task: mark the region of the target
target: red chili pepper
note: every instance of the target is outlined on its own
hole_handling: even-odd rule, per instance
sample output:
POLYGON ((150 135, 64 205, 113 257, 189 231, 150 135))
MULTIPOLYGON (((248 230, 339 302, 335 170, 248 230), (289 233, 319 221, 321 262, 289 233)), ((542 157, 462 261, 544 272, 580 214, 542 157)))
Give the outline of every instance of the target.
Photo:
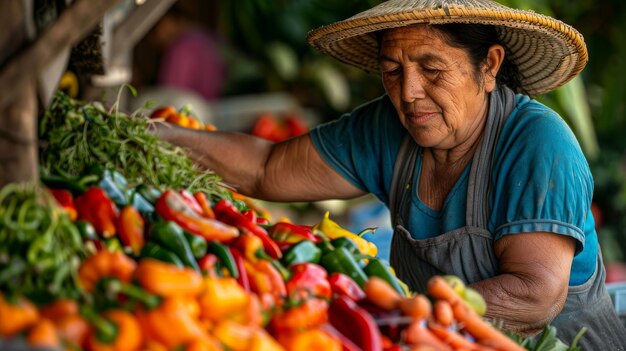
POLYGON ((97 233, 106 238, 113 237, 116 233, 115 221, 117 209, 112 201, 103 189, 96 187, 91 187, 84 193, 75 199, 76 208, 78 212, 78 219, 86 220, 93 225, 97 233))
POLYGON ((246 229, 261 239, 265 250, 269 256, 275 259, 282 257, 282 254, 278 246, 268 235, 267 231, 238 211, 230 201, 226 200, 221 200, 214 206, 214 211, 217 219, 227 224, 240 228, 246 229))
POLYGON ((355 301, 358 301, 366 297, 365 293, 361 288, 353 279, 346 275, 342 273, 332 273, 328 279, 331 289, 334 294, 341 295, 345 296, 355 301))
POLYGON ((203 215, 208 218, 215 219, 215 214, 204 192, 196 192, 193 196, 203 210, 203 215))
POLYGON ((313 234, 311 230, 311 226, 302 225, 298 225, 290 223, 284 222, 280 222, 273 225, 268 231, 268 233, 273 240, 280 242, 291 243, 295 243, 304 240, 309 240, 315 243, 321 242, 321 238, 313 234))
POLYGON ((333 300, 328 310, 330 323, 338 330, 365 351, 378 351, 382 350, 382 337, 380 331, 373 318, 366 310, 358 306, 356 302, 345 296, 341 295, 333 300))
POLYGON ((181 195, 170 189, 165 191, 157 201, 155 207, 157 213, 166 220, 172 221, 176 223, 184 229, 194 234, 199 235, 209 240, 215 240, 223 242, 233 239, 239 235, 239 231, 234 227, 217 220, 204 217, 200 215, 195 211, 186 203, 181 195))
POLYGON ((78 215, 77 211, 72 194, 68 190, 60 189, 48 189, 53 196, 57 202, 64 210, 68 215, 68 216, 71 221, 75 221, 78 215))
POLYGON ((237 277, 237 281, 246 291, 250 291, 250 284, 246 270, 243 257, 241 253, 237 248, 229 247, 232 257, 233 255, 234 262, 237 267, 238 273, 239 271, 239 276, 237 277))
POLYGON ((330 299, 331 295, 331 287, 329 282, 327 279, 327 271, 322 267, 313 263, 300 263, 289 267, 293 274, 286 285, 288 296, 293 297, 305 297, 312 296, 330 299))
POLYGON ((215 276, 216 274, 216 266, 219 261, 219 259, 216 255, 212 254, 207 254, 201 258, 198 262, 198 265, 201 271, 202 272, 210 276, 215 276))
POLYGON ((178 193, 183 199, 186 204, 193 210, 197 213, 202 216, 204 216, 204 212, 201 206, 193 195, 187 191, 183 189, 178 189, 178 193))

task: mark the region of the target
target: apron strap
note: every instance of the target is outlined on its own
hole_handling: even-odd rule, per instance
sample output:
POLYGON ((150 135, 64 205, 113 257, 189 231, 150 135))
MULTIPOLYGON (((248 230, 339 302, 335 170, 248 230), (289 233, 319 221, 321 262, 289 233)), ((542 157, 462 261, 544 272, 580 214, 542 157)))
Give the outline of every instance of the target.
POLYGON ((396 160, 392 177, 390 199, 389 207, 391 216, 392 227, 394 228, 399 224, 404 225, 403 220, 406 215, 405 211, 406 203, 409 202, 406 198, 412 186, 412 181, 417 158, 419 147, 413 140, 408 132, 404 138, 399 150, 396 160))
POLYGON ((478 147, 473 158, 469 177, 466 210, 466 225, 481 228, 487 228, 490 208, 489 207, 489 200, 492 187, 491 171, 497 142, 501 133, 503 127, 516 105, 515 95, 513 91, 505 86, 496 89, 490 93, 489 110, 482 142, 478 147))

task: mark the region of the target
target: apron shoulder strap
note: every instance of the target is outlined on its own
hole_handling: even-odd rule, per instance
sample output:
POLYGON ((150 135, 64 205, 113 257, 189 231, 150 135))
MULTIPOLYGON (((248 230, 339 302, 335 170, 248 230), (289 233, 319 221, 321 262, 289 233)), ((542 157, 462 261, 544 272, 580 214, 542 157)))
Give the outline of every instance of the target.
POLYGON ((407 133, 399 149, 397 157, 395 162, 390 189, 390 196, 389 207, 391 216, 392 226, 395 228, 402 219, 405 214, 404 209, 406 201, 406 197, 411 187, 417 156, 419 152, 419 147, 412 138, 409 133, 407 133))

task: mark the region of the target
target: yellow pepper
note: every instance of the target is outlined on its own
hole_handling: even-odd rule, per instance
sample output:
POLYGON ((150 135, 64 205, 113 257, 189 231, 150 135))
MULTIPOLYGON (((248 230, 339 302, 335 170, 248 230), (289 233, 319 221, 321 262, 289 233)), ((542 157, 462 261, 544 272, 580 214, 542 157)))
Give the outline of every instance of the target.
POLYGON ((360 235, 355 234, 348 230, 343 228, 337 223, 329 218, 330 212, 327 210, 322 221, 314 225, 312 229, 315 234, 315 231, 320 231, 330 239, 335 239, 341 237, 347 237, 353 241, 359 248, 361 254, 376 256, 378 250, 375 244, 362 238, 360 235))

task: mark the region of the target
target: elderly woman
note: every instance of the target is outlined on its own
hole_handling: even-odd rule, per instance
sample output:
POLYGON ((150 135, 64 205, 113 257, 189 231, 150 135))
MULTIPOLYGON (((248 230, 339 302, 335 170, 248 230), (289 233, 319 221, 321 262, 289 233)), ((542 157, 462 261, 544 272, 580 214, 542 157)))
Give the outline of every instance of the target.
POLYGON ((423 291, 428 278, 436 274, 455 274, 482 293, 488 303, 487 316, 503 323, 505 328, 521 334, 536 334, 549 322, 558 328, 558 336, 569 343, 582 326, 588 329, 580 344, 587 350, 623 350, 626 344, 626 330, 620 324, 604 285, 605 273, 590 208, 594 182, 582 151, 566 123, 553 111, 528 96, 550 92, 579 73, 588 59, 583 37, 571 27, 550 17, 507 8, 487 0, 446 1, 420 0, 391 0, 349 19, 312 31, 308 38, 314 47, 343 61, 370 71, 380 71, 386 94, 359 107, 337 120, 316 128, 306 135, 276 144, 230 132, 205 133, 173 128, 159 130, 166 139, 188 148, 198 163, 217 172, 246 195, 274 201, 310 201, 334 198, 349 199, 371 192, 390 207, 395 230, 390 259, 398 274, 413 290, 423 291))

